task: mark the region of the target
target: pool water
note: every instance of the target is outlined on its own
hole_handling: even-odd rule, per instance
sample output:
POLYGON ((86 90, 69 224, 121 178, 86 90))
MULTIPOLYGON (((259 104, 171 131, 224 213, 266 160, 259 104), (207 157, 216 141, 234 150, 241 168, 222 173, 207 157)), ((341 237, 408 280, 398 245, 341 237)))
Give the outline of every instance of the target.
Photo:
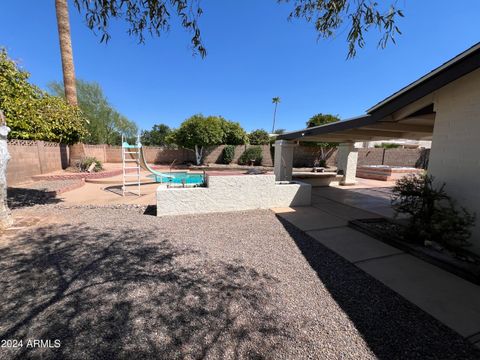
POLYGON ((161 176, 157 175, 150 175, 150 177, 154 178, 156 182, 160 183, 189 184, 203 184, 204 180, 203 174, 194 174, 186 172, 173 172, 171 173, 166 173, 161 176))

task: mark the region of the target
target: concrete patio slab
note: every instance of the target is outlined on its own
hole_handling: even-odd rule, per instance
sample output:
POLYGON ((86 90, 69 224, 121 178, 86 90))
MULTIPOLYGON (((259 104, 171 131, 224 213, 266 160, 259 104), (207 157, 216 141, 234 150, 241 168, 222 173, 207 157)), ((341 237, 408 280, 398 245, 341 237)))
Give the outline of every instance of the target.
POLYGON ((480 287, 428 263, 407 254, 367 261, 355 264, 360 268, 386 285, 463 336, 467 338, 474 336, 480 332, 480 287))
POLYGON ((343 219, 350 220, 358 219, 377 218, 381 216, 376 213, 371 212, 340 203, 334 201, 317 195, 312 195, 312 206, 317 208, 328 213, 339 217, 343 219))
POLYGON ((321 197, 336 202, 345 206, 348 206, 376 214, 385 217, 391 218, 395 215, 390 203, 390 195, 389 188, 366 189, 362 188, 345 188, 325 187, 323 188, 316 188, 312 190, 312 200, 316 201, 321 197))
POLYGON ((277 208, 271 209, 280 217, 288 221, 300 229, 304 231, 317 230, 338 227, 347 225, 347 220, 329 214, 314 207, 297 207, 295 208, 277 208))
POLYGON ((315 239, 327 247, 351 262, 355 263, 359 261, 371 260, 376 258, 403 254, 402 251, 374 239, 353 229, 346 227, 313 231, 306 232, 315 239))

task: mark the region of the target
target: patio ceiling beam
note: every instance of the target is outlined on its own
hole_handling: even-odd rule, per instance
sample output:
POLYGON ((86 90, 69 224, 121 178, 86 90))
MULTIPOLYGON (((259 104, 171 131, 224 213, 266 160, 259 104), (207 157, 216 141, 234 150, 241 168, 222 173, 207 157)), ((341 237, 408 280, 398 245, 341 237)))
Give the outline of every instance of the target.
POLYGON ((351 136, 361 136, 382 137, 387 137, 385 138, 394 137, 401 137, 405 134, 404 133, 403 131, 383 131, 374 129, 370 130, 363 127, 361 128, 348 130, 341 133, 339 134, 343 134, 351 136))
POLYGON ((363 127, 363 129, 372 130, 380 130, 388 132, 390 131, 395 132, 407 132, 412 133, 433 134, 433 125, 431 126, 409 124, 395 123, 386 123, 382 122, 382 123, 373 124, 368 126, 363 127))
POLYGON ((307 136, 297 140, 302 141, 307 141, 330 142, 349 142, 377 140, 385 140, 395 138, 391 136, 387 137, 376 136, 370 135, 349 134, 335 133, 330 133, 330 134, 311 136, 307 136))

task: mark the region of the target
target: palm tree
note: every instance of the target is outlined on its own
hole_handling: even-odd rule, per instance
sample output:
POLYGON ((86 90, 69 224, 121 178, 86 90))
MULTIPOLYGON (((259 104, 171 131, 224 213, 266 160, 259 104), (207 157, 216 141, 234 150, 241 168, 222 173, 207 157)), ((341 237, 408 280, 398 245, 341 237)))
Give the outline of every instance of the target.
POLYGON ((277 107, 278 105, 281 101, 280 97, 273 97, 272 99, 272 103, 275 104, 273 119, 272 133, 274 133, 275 129, 275 125, 276 115, 277 107))
POLYGON ((61 55, 63 74, 65 96, 67 103, 74 106, 78 105, 76 88, 72 46, 71 41, 69 17, 67 0, 55 0, 56 13, 61 55))

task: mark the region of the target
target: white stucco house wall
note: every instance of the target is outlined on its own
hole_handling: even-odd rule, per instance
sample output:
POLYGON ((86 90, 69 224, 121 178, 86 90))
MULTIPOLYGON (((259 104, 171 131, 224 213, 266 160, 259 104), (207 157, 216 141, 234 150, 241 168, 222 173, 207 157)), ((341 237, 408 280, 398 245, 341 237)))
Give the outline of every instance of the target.
MULTIPOLYGON (((279 154, 288 153, 289 149, 288 144, 300 140, 329 141, 350 144, 342 147, 342 152, 339 152, 345 179, 355 179, 357 146, 352 146, 359 142, 370 142, 374 141, 387 142, 392 139, 407 139, 421 141, 431 141, 430 157, 427 172, 435 177, 438 183, 446 183, 446 190, 460 205, 477 214, 477 221, 471 239, 472 245, 471 250, 480 254, 480 42, 473 46, 414 82, 385 99, 368 110, 365 115, 335 123, 283 134, 278 137, 278 142, 285 145, 283 150, 278 150, 279 154)), ((288 154, 283 157, 276 157, 275 161, 281 162, 282 173, 277 173, 277 180, 284 180, 284 175, 289 173, 288 154)))

